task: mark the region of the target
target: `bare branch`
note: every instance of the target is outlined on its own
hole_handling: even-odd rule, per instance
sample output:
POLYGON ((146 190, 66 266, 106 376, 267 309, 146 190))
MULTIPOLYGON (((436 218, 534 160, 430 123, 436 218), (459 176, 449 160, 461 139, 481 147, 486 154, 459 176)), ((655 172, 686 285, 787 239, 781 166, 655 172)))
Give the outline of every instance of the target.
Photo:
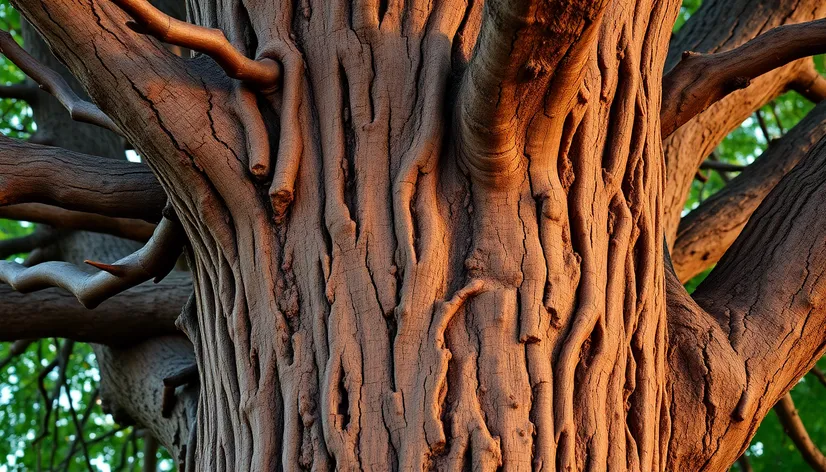
POLYGON ((0 204, 41 203, 54 205, 71 210, 95 213, 108 216, 143 219, 149 221, 158 221, 166 201, 166 194, 146 165, 124 161, 97 157, 53 147, 31 144, 0 137, 0 204))
POLYGON ((112 0, 117 5, 134 19, 135 23, 127 24, 136 32, 153 36, 164 42, 198 51, 209 55, 224 69, 228 76, 251 84, 265 91, 270 91, 276 88, 281 78, 281 67, 276 61, 266 58, 255 60, 247 58, 233 47, 221 30, 199 26, 178 20, 160 11, 145 0, 112 0))
POLYGON ((661 114, 662 137, 667 136, 686 122, 731 92, 747 87, 752 79, 797 59, 826 52, 826 18, 805 23, 777 27, 734 49, 714 54, 684 53, 682 61, 663 78, 663 98, 661 114))
POLYGON ((26 74, 39 84, 42 89, 57 98, 69 112, 73 120, 93 124, 108 129, 120 135, 122 133, 115 123, 94 104, 81 99, 58 73, 45 67, 19 46, 8 32, 0 30, 0 51, 26 74))
POLYGON ((703 271, 719 260, 736 238, 758 206, 784 175, 790 171, 816 142, 826 134, 826 104, 819 104, 796 126, 780 139, 774 141, 764 153, 726 186, 692 211, 681 220, 671 254, 676 272, 681 281, 686 281, 703 271))
POLYGON ((795 445, 803 458, 813 470, 821 472, 826 472, 826 458, 816 445, 812 441, 797 411, 790 394, 786 393, 773 408, 786 433, 795 445))
POLYGON ((174 272, 158 284, 144 283, 111 298, 93 310, 85 309, 71 294, 56 288, 47 289, 33 294, 21 294, 6 286, 0 286, 0 296, 4 302, 0 306, 0 341, 11 341, 15 339, 52 337, 68 338, 78 341, 117 346, 133 343, 142 339, 178 333, 174 322, 192 290, 192 282, 189 274, 174 272))
POLYGON ((145 243, 153 234, 155 225, 143 220, 124 218, 114 218, 96 214, 74 211, 48 205, 36 203, 29 203, 4 206, 0 206, 0 218, 46 224, 60 229, 89 231, 112 235, 145 243))
POLYGON ((91 275, 70 263, 60 262, 47 262, 27 268, 23 265, 7 261, 0 261, 0 279, 12 286, 15 290, 25 293, 52 287, 61 287, 72 293, 85 306, 91 309, 115 295, 150 279, 161 280, 173 269, 185 242, 185 236, 179 224, 164 216, 152 237, 143 248, 113 264, 107 264, 90 261, 86 262, 102 271, 91 275))

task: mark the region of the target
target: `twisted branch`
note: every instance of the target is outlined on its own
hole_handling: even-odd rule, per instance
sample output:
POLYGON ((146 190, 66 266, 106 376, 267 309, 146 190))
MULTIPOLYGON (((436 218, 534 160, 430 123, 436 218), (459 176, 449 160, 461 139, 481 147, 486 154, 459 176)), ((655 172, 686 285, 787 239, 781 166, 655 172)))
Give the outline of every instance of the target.
POLYGON ((249 83, 264 91, 271 91, 276 88, 281 77, 281 67, 276 61, 265 58, 258 60, 249 59, 233 47, 221 30, 194 25, 174 18, 157 9, 145 0, 112 0, 116 5, 132 17, 135 22, 126 24, 136 32, 150 35, 166 43, 191 49, 206 54, 216 61, 230 77, 249 83))
POLYGON ((683 54, 683 59, 663 79, 663 97, 661 113, 662 136, 666 137, 689 120, 731 92, 747 87, 752 79, 797 59, 826 52, 826 18, 814 21, 777 27, 734 49, 714 54, 701 54, 688 51, 683 54))
POLYGON ((91 261, 86 262, 102 271, 91 275, 72 264, 64 262, 46 262, 29 268, 17 263, 6 261, 0 262, 0 279, 8 284, 17 291, 24 293, 40 290, 50 287, 60 287, 70 291, 86 307, 91 309, 115 295, 150 279, 154 278, 157 283, 173 269, 185 242, 185 237, 179 223, 164 216, 153 235, 143 248, 113 264, 108 264, 91 261))
POLYGON ((93 103, 83 100, 74 92, 66 81, 56 72, 44 66, 19 46, 8 32, 0 30, 0 51, 26 74, 39 84, 40 88, 52 95, 67 109, 74 120, 96 125, 110 130, 120 135, 121 131, 114 122, 93 103))

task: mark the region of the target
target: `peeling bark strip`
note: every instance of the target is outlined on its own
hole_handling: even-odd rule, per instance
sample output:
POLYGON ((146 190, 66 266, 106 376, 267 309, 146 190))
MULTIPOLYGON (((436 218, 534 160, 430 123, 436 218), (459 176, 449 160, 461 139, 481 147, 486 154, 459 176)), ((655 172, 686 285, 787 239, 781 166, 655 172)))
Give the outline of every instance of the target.
MULTIPOLYGON (((756 308, 749 287, 761 270, 740 271, 748 257, 725 257, 714 280, 724 287, 736 273, 743 286, 701 291, 700 306, 690 299, 664 264, 664 169, 661 110, 679 110, 678 102, 661 103, 667 44, 680 3, 675 0, 605 1, 519 0, 419 0, 189 1, 191 25, 167 20, 140 1, 117 0, 123 8, 98 0, 16 1, 17 5, 149 164, 186 232, 194 292, 176 323, 192 342, 200 387, 196 424, 176 453, 189 470, 551 470, 724 470, 767 410, 822 349, 822 335, 799 341, 799 334, 822 332, 815 277, 823 237, 798 231, 787 249, 812 248, 808 258, 797 253, 783 271, 803 273, 803 291, 785 291, 756 308), (279 63, 280 89, 236 73, 230 62, 251 68, 279 63), (211 54, 186 61, 171 54, 143 32, 211 54), (775 307, 788 324, 745 327, 775 307)), ((817 150, 786 180, 807 182, 803 196, 783 181, 767 200, 766 221, 795 226, 783 213, 787 205, 814 215, 819 197, 817 150)), ((760 240, 775 228, 745 229, 735 255, 786 243, 760 240)), ((155 238, 125 265, 147 253, 170 262, 155 238)), ((125 268, 96 264, 114 277, 131 278, 125 268)), ((36 266, 28 271, 39 284, 50 266, 36 266)), ((166 234, 170 223, 164 218, 155 235, 166 234)))

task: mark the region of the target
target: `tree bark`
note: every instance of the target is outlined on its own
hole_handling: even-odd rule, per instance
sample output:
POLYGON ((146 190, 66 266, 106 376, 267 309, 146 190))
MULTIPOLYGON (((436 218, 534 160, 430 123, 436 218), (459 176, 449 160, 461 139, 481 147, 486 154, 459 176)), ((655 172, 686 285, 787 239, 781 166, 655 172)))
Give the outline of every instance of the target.
MULTIPOLYGON (((761 206, 764 226, 752 223, 693 302, 665 262, 666 171, 661 138, 662 73, 679 1, 543 1, 335 2, 191 1, 189 12, 195 25, 223 30, 226 42, 208 29, 176 27, 174 35, 139 1, 100 2, 17 0, 20 9, 149 164, 186 232, 195 293, 177 321, 193 346, 199 373, 197 424, 187 445, 189 470, 277 470, 281 469, 456 470, 723 470, 735 461, 762 417, 823 350, 819 274, 826 219, 818 218, 823 146, 816 147, 761 206), (140 31, 173 41, 184 30, 186 43, 216 57, 179 58, 140 31), (266 73, 249 79, 242 71, 265 69, 277 61, 281 79, 274 90, 266 73), (787 216, 794 211, 817 220, 812 233, 787 216), (767 282, 777 272, 792 280, 779 290, 767 282), (767 273, 747 256, 746 252, 766 254, 767 273), (780 241, 768 239, 780 227, 791 235, 780 241), (784 248, 785 266, 770 251, 784 248)), ((135 398, 136 414, 167 447, 170 429, 141 413, 145 404, 135 398)))

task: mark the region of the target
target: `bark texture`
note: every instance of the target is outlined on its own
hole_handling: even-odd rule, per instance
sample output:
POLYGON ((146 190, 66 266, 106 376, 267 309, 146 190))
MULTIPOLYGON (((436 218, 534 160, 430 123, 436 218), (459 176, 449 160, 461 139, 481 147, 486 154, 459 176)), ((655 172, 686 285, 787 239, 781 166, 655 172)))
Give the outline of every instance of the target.
MULTIPOLYGON (((154 390, 139 399, 124 398, 120 408, 145 425, 192 470, 604 470, 723 470, 735 461, 763 416, 824 349, 820 275, 826 219, 816 218, 823 200, 823 143, 783 179, 712 276, 693 301, 671 272, 664 245, 671 198, 667 192, 660 111, 680 108, 662 101, 663 68, 679 3, 674 0, 558 0, 318 1, 284 2, 191 0, 188 12, 194 27, 168 21, 138 1, 58 0, 16 0, 16 4, 148 164, 187 235, 194 293, 176 322, 191 342, 199 373, 197 424, 188 427, 196 408, 186 403, 168 422, 143 411, 154 390), (209 53, 184 60, 141 32, 209 53), (780 274, 801 284, 779 290, 770 285, 780 274), (819 220, 806 232, 794 214, 819 220), (794 236, 771 239, 781 230, 794 236)), ((822 7, 802 1, 794 7, 779 3, 763 25, 750 25, 737 42, 779 23, 816 16, 822 7)), ((159 338, 132 348, 164 353, 185 349, 181 338, 159 338), (176 342, 174 349, 150 344, 176 342)), ((102 366, 139 358, 111 349, 100 349, 102 366)), ((129 390, 134 384, 114 373, 111 385, 129 390)), ((166 361, 152 376, 168 375, 177 362, 166 361)), ((104 261, 123 257, 111 250, 104 261)))

